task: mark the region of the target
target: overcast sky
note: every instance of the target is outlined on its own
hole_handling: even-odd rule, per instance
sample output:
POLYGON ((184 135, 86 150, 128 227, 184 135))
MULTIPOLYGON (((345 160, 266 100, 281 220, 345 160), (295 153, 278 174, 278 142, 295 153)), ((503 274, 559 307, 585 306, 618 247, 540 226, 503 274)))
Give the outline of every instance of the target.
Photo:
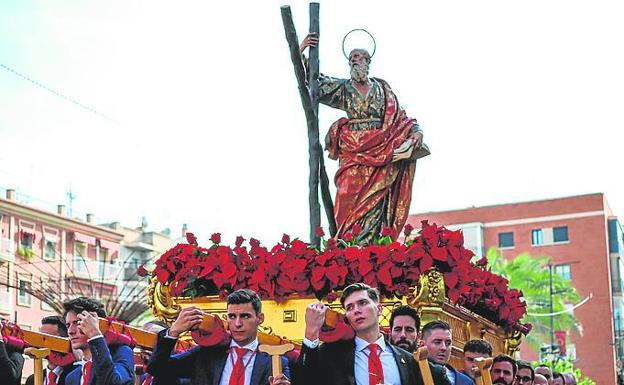
MULTIPOLYGON (((0 5, 0 117, 0 188, 12 188, 50 203, 66 203, 69 188, 77 195, 73 210, 136 227, 145 215, 151 229, 172 228, 175 236, 184 222, 204 239, 219 230, 228 242, 240 234, 275 243, 284 232, 308 238, 307 181, 308 177, 306 125, 285 40, 278 1, 54 1, 1 0, 0 5), (9 71, 7 67, 73 100, 69 101, 9 71)), ((623 2, 619 1, 384 1, 321 1, 321 71, 330 75, 347 76, 348 68, 340 47, 344 33, 354 28, 366 28, 374 35, 378 45, 370 73, 389 81, 409 115, 418 119, 433 154, 418 163, 411 213, 600 192, 604 192, 616 214, 624 216, 624 185, 620 171, 624 118, 623 2)), ((307 30, 307 2, 291 1, 300 40, 307 30)), ((341 113, 322 106, 320 115, 322 138, 341 113)), ((335 162, 328 161, 330 178, 336 170, 335 162)))

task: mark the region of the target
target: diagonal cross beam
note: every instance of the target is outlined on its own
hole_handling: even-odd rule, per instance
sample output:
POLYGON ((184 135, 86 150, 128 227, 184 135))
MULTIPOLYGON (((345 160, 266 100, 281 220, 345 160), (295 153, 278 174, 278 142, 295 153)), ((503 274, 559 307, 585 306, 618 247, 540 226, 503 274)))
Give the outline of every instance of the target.
MULTIPOLYGON (((320 210, 320 205, 318 197, 319 183, 321 188, 321 193, 329 225, 330 233, 333 237, 336 233, 336 225, 333 210, 333 203, 329 191, 329 183, 325 169, 323 156, 319 138, 318 107, 318 76, 319 72, 318 47, 313 48, 310 53, 310 76, 309 81, 310 89, 306 83, 306 72, 299 49, 297 36, 292 17, 290 6, 281 6, 281 13, 286 37, 289 47, 290 54, 306 119, 308 130, 309 158, 309 203, 310 225, 310 243, 318 247, 321 239, 316 235, 315 229, 321 225, 320 210)), ((319 3, 310 3, 310 32, 319 33, 319 3)))

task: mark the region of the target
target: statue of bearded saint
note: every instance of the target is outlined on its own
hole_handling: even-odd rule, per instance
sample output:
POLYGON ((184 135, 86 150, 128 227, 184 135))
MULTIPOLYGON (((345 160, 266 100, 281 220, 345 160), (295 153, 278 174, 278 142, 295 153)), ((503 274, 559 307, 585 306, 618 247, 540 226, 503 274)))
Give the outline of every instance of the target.
MULTIPOLYGON (((423 144, 423 134, 415 119, 408 118, 390 87, 384 80, 368 77, 371 56, 365 49, 354 49, 349 56, 351 79, 340 79, 319 75, 319 102, 346 112, 348 118, 341 118, 330 127, 325 143, 329 158, 339 161, 339 168, 335 176, 337 189, 334 211, 338 230, 337 237, 342 238, 356 226, 362 229, 356 236, 356 241, 361 244, 369 244, 379 237, 384 228, 389 228, 392 239, 397 239, 408 217, 417 156, 422 156, 422 152, 417 151, 423 144)), ((300 47, 302 54, 306 48, 318 44, 318 36, 311 34, 305 38, 300 47)))

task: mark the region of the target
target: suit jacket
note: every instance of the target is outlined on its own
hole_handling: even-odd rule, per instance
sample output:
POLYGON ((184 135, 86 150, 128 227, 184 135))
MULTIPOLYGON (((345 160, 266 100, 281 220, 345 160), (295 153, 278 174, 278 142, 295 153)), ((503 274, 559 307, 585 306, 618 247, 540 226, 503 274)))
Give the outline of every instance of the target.
MULTIPOLYGON (((355 374, 355 340, 347 340, 330 343, 324 343, 313 349, 304 344, 298 360, 296 374, 294 382, 300 385, 356 385, 355 374)), ((422 379, 418 365, 411 354, 401 348, 388 344, 391 349, 398 367, 402 385, 423 385, 422 379)))
POLYGON ((4 342, 0 342, 0 384, 15 385, 20 385, 24 362, 24 358, 20 352, 7 349, 4 342))
MULTIPOLYGON (((80 365, 76 365, 72 364, 71 365, 65 366, 62 371, 58 379, 57 380, 57 385, 65 385, 65 380, 68 374, 72 371, 77 367, 80 367, 80 365)), ((34 374, 31 374, 26 380, 25 385, 34 385, 34 374)), ((45 370, 44 368, 44 376, 46 376, 47 371, 47 367, 45 370)))
POLYGON ((455 376, 455 380, 454 385, 475 385, 475 383, 473 379, 465 374, 457 370, 450 365, 445 366, 453 372, 454 372, 455 376))
MULTIPOLYGON (((132 349, 125 345, 120 345, 108 347, 103 336, 89 341, 89 345, 92 356, 92 366, 90 379, 88 385, 133 385, 135 376, 134 373, 134 355, 132 349)), ((79 366, 66 376, 65 385, 80 385, 82 373, 82 366, 79 366)))
MULTIPOLYGON (((172 378, 177 379, 190 378, 190 385, 219 385, 225 364, 229 355, 227 346, 211 347, 196 346, 180 354, 171 355, 176 343, 175 339, 165 337, 167 330, 163 330, 159 333, 157 342, 146 370, 156 378, 172 378)), ((255 358, 250 381, 250 385, 268 385, 268 378, 271 374, 271 358, 267 353, 257 352, 255 358)), ((289 378, 291 377, 287 358, 282 357, 283 373, 289 378)))
MULTIPOLYGON (((162 378, 157 378, 153 377, 152 380, 151 385, 190 385, 190 380, 188 379, 162 378)), ((146 379, 147 373, 144 373, 140 375, 140 384, 142 385, 146 379)))

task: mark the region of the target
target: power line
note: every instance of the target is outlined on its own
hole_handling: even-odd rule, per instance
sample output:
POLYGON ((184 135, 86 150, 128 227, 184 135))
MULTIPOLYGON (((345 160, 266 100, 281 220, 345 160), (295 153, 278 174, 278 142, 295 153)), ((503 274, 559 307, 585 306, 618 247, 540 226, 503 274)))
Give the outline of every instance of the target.
POLYGON ((59 92, 17 71, 12 68, 0 63, 0 66, 9 72, 23 79, 28 81, 33 84, 75 105, 100 117, 115 123, 118 124, 118 121, 78 101, 59 92))

